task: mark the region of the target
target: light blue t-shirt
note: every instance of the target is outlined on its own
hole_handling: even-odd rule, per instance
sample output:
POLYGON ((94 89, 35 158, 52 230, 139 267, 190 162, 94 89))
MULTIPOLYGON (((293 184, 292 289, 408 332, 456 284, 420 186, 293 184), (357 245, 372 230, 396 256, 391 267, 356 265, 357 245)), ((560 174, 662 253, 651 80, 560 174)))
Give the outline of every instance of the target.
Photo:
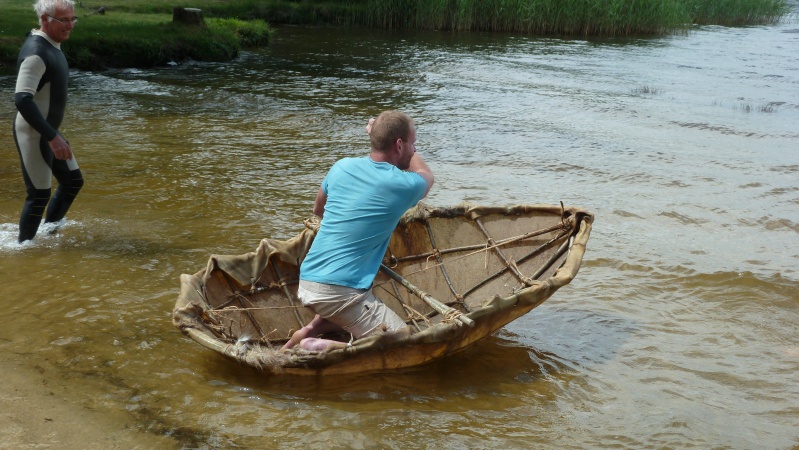
POLYGON ((322 182, 322 188, 327 197, 320 229, 301 267, 300 278, 307 281, 365 289, 370 287, 384 255, 393 231, 404 212, 418 203, 423 197, 427 188, 426 180, 417 173, 403 171, 388 163, 376 162, 368 157, 342 159, 335 163, 322 182))

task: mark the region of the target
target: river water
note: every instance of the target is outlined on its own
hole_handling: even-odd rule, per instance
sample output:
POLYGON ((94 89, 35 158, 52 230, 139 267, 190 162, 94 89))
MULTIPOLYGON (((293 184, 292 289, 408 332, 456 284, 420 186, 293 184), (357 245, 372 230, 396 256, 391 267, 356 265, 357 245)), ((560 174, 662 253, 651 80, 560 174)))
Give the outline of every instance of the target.
MULTIPOLYGON (((777 25, 740 28, 702 27, 684 35, 627 39, 563 39, 504 35, 282 28, 269 48, 245 53, 229 64, 190 63, 161 69, 73 73, 65 127, 87 182, 61 230, 21 246, 16 243, 16 224, 24 193, 10 128, 13 106, 6 102, 0 139, 0 292, 5 318, 0 334, 0 360, 17 359, 61 386, 52 393, 97 412, 122 412, 128 428, 164 438, 182 448, 467 448, 675 448, 786 449, 799 445, 799 89, 799 27, 795 15, 777 25), (584 265, 576 279, 543 305, 461 355, 407 372, 313 379, 270 377, 229 361, 194 344, 170 324, 181 273, 198 272, 212 253, 237 254, 253 250, 262 237, 288 238, 300 230, 326 169, 340 157, 366 154, 368 143, 363 128, 368 118, 388 108, 405 110, 418 121, 418 144, 438 179, 427 201, 433 205, 547 203, 581 206, 597 214, 584 265)), ((0 77, 0 95, 10 98, 15 79, 0 77)))

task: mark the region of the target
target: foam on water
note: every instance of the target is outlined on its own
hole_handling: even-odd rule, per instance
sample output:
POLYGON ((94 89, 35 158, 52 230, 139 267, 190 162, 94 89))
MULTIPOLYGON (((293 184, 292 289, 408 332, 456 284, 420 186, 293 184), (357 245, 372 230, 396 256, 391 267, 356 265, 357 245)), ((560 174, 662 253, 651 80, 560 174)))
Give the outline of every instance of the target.
POLYGON ((56 223, 42 223, 34 239, 26 241, 22 243, 18 243, 19 227, 18 223, 0 223, 0 253, 10 252, 18 252, 34 248, 51 247, 57 244, 61 240, 58 232, 81 224, 65 219, 56 223))

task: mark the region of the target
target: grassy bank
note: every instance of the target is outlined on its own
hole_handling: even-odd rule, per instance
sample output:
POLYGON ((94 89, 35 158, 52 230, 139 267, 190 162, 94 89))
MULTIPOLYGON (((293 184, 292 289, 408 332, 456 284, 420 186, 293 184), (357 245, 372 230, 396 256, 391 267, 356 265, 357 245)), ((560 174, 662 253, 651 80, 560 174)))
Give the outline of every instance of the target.
MULTIPOLYGON (((103 14, 97 13, 96 9, 83 6, 86 2, 77 3, 76 14, 79 20, 69 40, 62 44, 62 48, 71 66, 85 70, 96 70, 111 67, 150 67, 164 65, 172 61, 180 62, 189 59, 204 61, 227 61, 233 58, 244 48, 266 45, 273 31, 264 20, 255 18, 248 20, 218 17, 205 17, 205 26, 201 27, 172 23, 172 7, 166 8, 167 2, 159 0, 141 1, 142 10, 128 8, 129 0, 112 0, 104 3, 105 9, 103 14), (160 8, 145 8, 148 4, 160 8)), ((26 34, 32 29, 38 27, 38 21, 32 7, 33 0, 25 1, 16 1, 14 5, 0 7, 0 73, 14 73, 17 54, 26 34)))
MULTIPOLYGON (((242 48, 267 44, 272 31, 266 23, 359 26, 385 28, 413 28, 449 31, 506 31, 526 34, 589 35, 605 35, 662 34, 687 28, 694 24, 737 25, 772 23, 789 12, 788 0, 320 0, 183 0, 179 3, 174 0, 77 0, 76 12, 80 20, 72 36, 62 47, 72 66, 83 69, 98 69, 104 67, 148 67, 186 59, 222 61, 232 59, 242 48), (173 6, 195 7, 203 10, 207 27, 195 28, 172 24, 173 6), (105 6, 105 14, 94 13, 100 5, 105 6)), ((14 0, 14 4, 0 7, 0 71, 13 71, 17 52, 25 34, 38 25, 31 6, 34 0, 14 0)))
POLYGON ((82 69, 100 69, 104 67, 148 67, 164 65, 171 61, 179 62, 189 59, 203 61, 227 61, 237 56, 242 48, 264 45, 268 42, 270 28, 263 20, 245 21, 234 19, 211 18, 205 20, 206 27, 193 26, 171 23, 171 16, 159 14, 140 14, 125 12, 115 12, 104 16, 93 16, 79 22, 81 27, 61 46, 72 66, 82 69))

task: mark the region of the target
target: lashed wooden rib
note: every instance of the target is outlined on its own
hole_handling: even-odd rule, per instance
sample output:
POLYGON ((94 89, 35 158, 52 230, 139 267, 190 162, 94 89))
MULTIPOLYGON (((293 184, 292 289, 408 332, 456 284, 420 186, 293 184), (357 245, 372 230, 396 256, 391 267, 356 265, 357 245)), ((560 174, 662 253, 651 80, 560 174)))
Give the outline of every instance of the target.
POLYGON ((500 258, 503 262, 508 270, 522 283, 526 285, 530 285, 529 279, 523 276, 516 267, 504 254, 499 246, 495 242, 478 217, 474 221, 486 238, 488 243, 493 250, 500 258))
MULTIPOLYGON (((299 327, 302 328, 304 324, 299 314, 297 305, 295 305, 294 299, 287 287, 285 282, 282 282, 281 285, 291 307, 293 307, 294 314, 299 324, 299 327)), ((271 258, 269 259, 270 265, 273 269, 278 280, 284 280, 282 275, 277 267, 277 263, 275 265, 271 258)))
POLYGON ((469 307, 465 303, 462 296, 454 286, 448 274, 442 259, 440 252, 435 251, 437 247, 435 241, 432 229, 428 220, 425 220, 425 224, 431 246, 434 250, 436 260, 443 276, 449 288, 458 304, 460 304, 467 313, 471 311, 469 307))
MULTIPOLYGON (((568 230, 563 233, 538 247, 521 258, 517 264, 522 262, 541 253, 551 246, 556 242, 569 234, 568 230)), ((464 298, 465 298, 472 293, 492 280, 500 276, 508 271, 510 267, 506 266, 495 273, 489 276, 485 279, 477 283, 470 289, 464 293, 464 298)), ((538 278, 540 274, 546 272, 544 270, 536 276, 530 278, 534 280, 538 278)))
POLYGON ((243 296, 235 290, 234 285, 227 273, 223 272, 222 273, 230 289, 233 294, 234 299, 238 300, 238 302, 241 306, 240 310, 244 310, 245 314, 259 334, 259 338, 265 337, 266 335, 258 323, 252 315, 247 305, 245 305, 243 299, 242 301, 243 296))

